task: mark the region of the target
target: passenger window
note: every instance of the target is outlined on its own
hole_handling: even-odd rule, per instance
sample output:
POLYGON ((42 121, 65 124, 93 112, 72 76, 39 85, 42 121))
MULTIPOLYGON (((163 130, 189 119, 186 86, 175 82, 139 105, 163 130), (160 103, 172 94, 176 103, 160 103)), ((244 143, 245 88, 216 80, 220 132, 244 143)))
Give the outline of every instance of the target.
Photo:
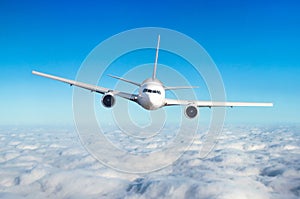
POLYGON ((157 93, 161 95, 161 91, 157 90, 145 89, 147 88, 143 89, 143 92, 153 93, 157 93))

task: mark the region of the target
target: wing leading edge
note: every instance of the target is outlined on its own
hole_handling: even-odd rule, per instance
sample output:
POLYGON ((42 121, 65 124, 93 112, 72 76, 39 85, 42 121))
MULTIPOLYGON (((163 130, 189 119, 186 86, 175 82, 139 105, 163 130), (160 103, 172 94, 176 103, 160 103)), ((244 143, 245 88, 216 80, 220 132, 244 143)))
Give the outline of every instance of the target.
POLYGON ((182 105, 187 105, 192 104, 198 107, 239 107, 254 106, 269 107, 273 106, 273 103, 264 103, 258 102, 260 103, 254 102, 227 102, 209 101, 196 101, 190 100, 192 101, 186 100, 182 100, 170 99, 166 98, 165 101, 165 106, 182 105))
POLYGON ((116 95, 129 100, 136 101, 137 99, 137 95, 132 94, 118 91, 116 90, 110 90, 110 89, 98 86, 85 83, 67 79, 56 76, 51 75, 35 71, 32 71, 32 74, 48 78, 63 82, 71 85, 71 86, 75 85, 74 86, 80 87, 84 89, 90 90, 90 91, 99 93, 104 94, 109 92, 116 95))

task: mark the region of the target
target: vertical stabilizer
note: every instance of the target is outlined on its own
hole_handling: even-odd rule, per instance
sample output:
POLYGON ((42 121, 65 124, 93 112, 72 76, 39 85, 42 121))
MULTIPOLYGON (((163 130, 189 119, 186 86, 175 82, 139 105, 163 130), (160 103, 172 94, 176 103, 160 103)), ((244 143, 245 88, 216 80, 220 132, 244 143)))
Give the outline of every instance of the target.
POLYGON ((156 50, 156 54, 154 66, 153 70, 152 79, 155 79, 156 77, 156 71, 158 59, 159 48, 160 40, 160 35, 158 35, 158 41, 156 50))

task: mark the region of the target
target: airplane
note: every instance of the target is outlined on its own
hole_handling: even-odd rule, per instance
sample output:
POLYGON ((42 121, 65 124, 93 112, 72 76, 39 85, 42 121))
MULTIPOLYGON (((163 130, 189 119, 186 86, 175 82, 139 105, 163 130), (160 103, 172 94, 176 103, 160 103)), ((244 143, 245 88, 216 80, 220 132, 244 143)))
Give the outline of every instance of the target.
POLYGON ((158 58, 160 41, 160 36, 159 34, 157 44, 155 60, 153 70, 152 77, 145 79, 142 83, 138 83, 124 78, 112 75, 109 75, 110 77, 135 85, 139 87, 138 94, 127 93, 98 86, 76 81, 35 71, 33 69, 32 74, 48 78, 59 81, 75 86, 95 92, 103 95, 102 100, 102 105, 107 108, 110 108, 114 106, 116 101, 115 96, 118 96, 137 103, 142 107, 147 110, 155 110, 167 106, 181 105, 186 106, 184 113, 187 118, 191 119, 195 118, 198 114, 198 107, 235 107, 252 106, 269 107, 273 106, 273 103, 241 102, 230 102, 208 101, 183 100, 177 99, 170 99, 165 97, 165 93, 169 90, 182 89, 191 89, 196 87, 190 86, 183 86, 169 87, 164 85, 161 81, 156 78, 156 74, 158 58))

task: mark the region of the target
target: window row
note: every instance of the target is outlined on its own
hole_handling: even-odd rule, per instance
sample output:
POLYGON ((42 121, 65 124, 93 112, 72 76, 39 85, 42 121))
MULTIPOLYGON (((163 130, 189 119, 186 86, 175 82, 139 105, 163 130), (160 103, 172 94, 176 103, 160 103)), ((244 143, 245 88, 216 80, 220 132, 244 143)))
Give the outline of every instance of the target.
POLYGON ((145 92, 152 93, 156 93, 160 94, 162 93, 158 90, 156 90, 146 89, 146 88, 142 91, 145 92))

